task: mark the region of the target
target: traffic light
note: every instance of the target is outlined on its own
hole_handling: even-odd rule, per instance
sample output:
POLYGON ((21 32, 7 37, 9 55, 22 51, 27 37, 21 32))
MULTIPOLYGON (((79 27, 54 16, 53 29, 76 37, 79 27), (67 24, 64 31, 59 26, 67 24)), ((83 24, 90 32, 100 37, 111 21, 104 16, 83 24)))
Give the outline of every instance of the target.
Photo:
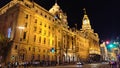
POLYGON ((52 47, 50 51, 53 53, 55 52, 55 49, 53 48, 52 47))
POLYGON ((110 47, 108 48, 113 48, 115 46, 112 44, 107 45, 110 47))
POLYGON ((117 47, 113 44, 111 43, 107 45, 107 48, 110 52, 113 48, 117 47))
POLYGON ((107 41, 104 43, 108 44, 111 42, 107 41))

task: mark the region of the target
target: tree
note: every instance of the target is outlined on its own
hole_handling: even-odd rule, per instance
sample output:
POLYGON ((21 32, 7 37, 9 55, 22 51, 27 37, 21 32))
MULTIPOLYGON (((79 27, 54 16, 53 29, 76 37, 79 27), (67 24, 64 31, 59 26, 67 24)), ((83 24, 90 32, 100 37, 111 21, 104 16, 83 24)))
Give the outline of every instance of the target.
POLYGON ((13 45, 11 43, 13 42, 9 41, 9 39, 5 37, 1 32, 0 34, 0 56, 2 56, 1 62, 2 61, 4 61, 8 54, 9 50, 11 46, 9 45, 13 45))
POLYGON ((3 53, 3 49, 7 46, 6 44, 7 40, 3 34, 1 32, 0 34, 0 55, 4 54, 3 53))

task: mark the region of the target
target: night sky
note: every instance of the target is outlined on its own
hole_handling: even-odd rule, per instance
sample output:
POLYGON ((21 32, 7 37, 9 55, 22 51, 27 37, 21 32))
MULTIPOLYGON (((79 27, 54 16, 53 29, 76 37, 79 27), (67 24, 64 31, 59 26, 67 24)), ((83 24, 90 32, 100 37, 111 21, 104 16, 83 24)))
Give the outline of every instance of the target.
MULTIPOLYGON (((105 40, 103 41, 107 40, 114 39, 117 37, 120 37, 120 20, 119 22, 120 18, 120 4, 119 0, 58 0, 57 2, 59 6, 60 6, 63 11, 63 12, 67 13, 69 25, 70 27, 74 27, 76 26, 73 24, 78 24, 78 29, 81 29, 82 23, 83 13, 84 15, 83 10, 83 8, 86 8, 88 17, 89 17, 92 28, 93 30, 94 28, 94 32, 98 33, 100 38, 100 40, 105 40)), ((33 0, 37 3, 43 7, 48 10, 55 4, 55 0, 33 0)), ((2 7, 2 6, 12 0, 0 0, 0 7, 2 7)))

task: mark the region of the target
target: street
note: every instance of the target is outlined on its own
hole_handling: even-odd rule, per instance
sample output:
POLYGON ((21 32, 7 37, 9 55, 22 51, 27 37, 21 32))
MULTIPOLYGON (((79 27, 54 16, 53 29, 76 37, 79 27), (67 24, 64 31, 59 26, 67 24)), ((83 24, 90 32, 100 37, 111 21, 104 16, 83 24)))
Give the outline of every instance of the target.
POLYGON ((105 64, 97 63, 91 63, 93 64, 89 64, 79 65, 69 65, 57 66, 44 67, 30 67, 32 68, 119 68, 115 66, 111 67, 110 66, 109 64, 105 64))
MULTIPOLYGON (((77 65, 77 64, 74 64, 74 65, 57 65, 57 66, 37 66, 35 65, 35 66, 33 66, 31 65, 26 67, 26 66, 18 66, 18 67, 12 67, 12 68, 119 68, 119 66, 118 65, 110 65, 108 63, 91 63, 91 64, 83 64, 83 65, 77 65)), ((5 67, 5 68, 7 68, 5 67)), ((11 67, 10 68, 11 68, 11 67)))

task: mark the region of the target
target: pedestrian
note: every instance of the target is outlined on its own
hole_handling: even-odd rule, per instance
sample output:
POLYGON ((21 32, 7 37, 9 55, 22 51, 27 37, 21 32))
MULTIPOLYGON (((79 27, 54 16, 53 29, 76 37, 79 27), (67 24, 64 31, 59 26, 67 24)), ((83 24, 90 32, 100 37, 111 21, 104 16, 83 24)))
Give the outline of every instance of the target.
POLYGON ((2 68, 2 65, 0 63, 0 68, 2 68))
POLYGON ((117 68, 117 62, 115 60, 114 64, 114 68, 117 68))
POLYGON ((111 60, 109 63, 110 67, 112 67, 112 63, 113 64, 111 60))

